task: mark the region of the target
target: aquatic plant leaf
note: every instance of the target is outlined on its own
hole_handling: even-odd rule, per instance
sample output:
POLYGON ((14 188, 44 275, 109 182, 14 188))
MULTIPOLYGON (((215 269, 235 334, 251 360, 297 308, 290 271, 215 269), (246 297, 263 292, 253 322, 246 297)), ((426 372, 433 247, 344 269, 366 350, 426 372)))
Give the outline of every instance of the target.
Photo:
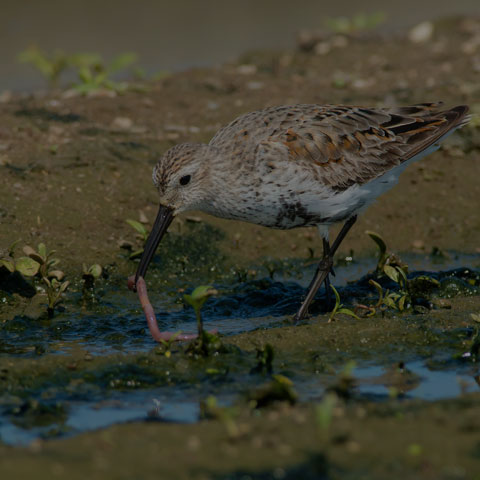
MULTIPOLYGON (((44 243, 40 243, 38 246, 38 252, 41 257, 45 260, 47 259, 47 251, 46 247, 44 243)), ((53 251, 52 253, 54 253, 53 251)))
POLYGON ((282 375, 278 374, 272 376, 272 380, 267 384, 262 386, 249 394, 249 399, 253 408, 259 408, 267 406, 279 401, 285 401, 293 405, 297 400, 298 396, 293 387, 293 381, 282 375))
POLYGON ((44 263, 45 259, 31 247, 29 246, 23 246, 23 251, 26 255, 34 260, 39 263, 42 264, 44 263))
POLYGON ((15 241, 8 247, 8 250, 9 254, 13 259, 14 255, 14 252, 17 245, 20 241, 20 239, 15 241))
POLYGON ((319 428, 324 431, 328 429, 331 423, 334 408, 336 405, 338 400, 336 395, 333 393, 327 393, 324 397, 321 403, 316 406, 315 411, 315 416, 316 422, 319 428))
POLYGON ((65 292, 68 287, 70 283, 69 281, 67 281, 63 282, 60 286, 59 293, 61 293, 65 292))
POLYGON ((397 266, 395 267, 399 275, 399 279, 400 279, 403 281, 399 283, 402 283, 404 286, 407 282, 407 276, 405 270, 399 266, 397 266))
POLYGON ((340 304, 340 297, 338 292, 334 286, 332 284, 331 287, 334 293, 336 302, 336 306, 337 310, 340 304))
POLYGON ((359 320, 361 318, 355 314, 352 310, 345 308, 340 308, 337 310, 337 314, 343 314, 348 315, 355 318, 359 320))
POLYGON ((213 286, 209 286, 201 285, 203 286, 196 287, 191 294, 191 298, 193 302, 201 302, 202 305, 209 297, 218 293, 219 292, 212 287, 213 286))
POLYGON ((141 256, 144 251, 144 249, 140 249, 133 252, 129 255, 129 259, 133 259, 132 260, 141 256))
POLYGON ((476 323, 480 323, 480 314, 475 314, 471 313, 470 315, 473 321, 478 322, 476 323))
POLYGON ((23 275, 28 277, 36 275, 39 271, 40 265, 37 261, 29 257, 19 257, 15 262, 15 267, 17 271, 18 271, 23 275))
MULTIPOLYGON (((48 269, 49 269, 54 266, 55 266, 61 262, 57 259, 50 259, 47 263, 47 265, 48 269)), ((53 251, 49 254, 53 254, 55 252, 53 251)))
POLYGON ((101 276, 102 272, 102 267, 98 264, 94 264, 88 269, 88 273, 94 277, 94 278, 98 278, 101 276))
POLYGON ((1 259, 0 262, 0 267, 4 267, 11 273, 13 273, 15 270, 14 260, 3 259, 1 259))
POLYGON ((385 243, 382 237, 378 234, 372 231, 367 231, 364 233, 368 234, 377 245, 379 249, 379 257, 382 258, 386 254, 386 250, 387 248, 385 243))
POLYGON ((209 297, 217 293, 219 293, 210 286, 200 286, 195 289, 191 294, 184 294, 183 299, 190 305, 198 312, 209 297))
POLYGON ((369 282, 369 284, 375 287, 378 293, 379 297, 378 301, 376 305, 376 306, 380 306, 382 304, 383 298, 383 289, 380 284, 372 279, 370 279, 369 282))
POLYGON ((48 271, 48 276, 56 279, 59 281, 61 281, 64 277, 65 276, 64 272, 63 272, 59 270, 48 271))
POLYGON ((147 235, 147 231, 143 225, 139 222, 131 219, 128 219, 125 221, 139 233, 143 236, 147 235))
POLYGON ((131 52, 127 52, 118 55, 114 58, 110 64, 107 69, 109 73, 114 73, 124 69, 136 62, 137 58, 136 54, 131 52))
POLYGON ((392 280, 397 283, 399 283, 400 278, 400 274, 396 268, 389 265, 384 265, 383 270, 386 275, 392 280))
POLYGON ((388 307, 392 308, 396 308, 395 300, 392 297, 390 293, 389 295, 385 296, 383 300, 383 303, 388 307))
POLYGON ((405 303, 407 296, 405 295, 403 296, 402 296, 398 302, 398 307, 400 311, 403 311, 404 309, 405 303))

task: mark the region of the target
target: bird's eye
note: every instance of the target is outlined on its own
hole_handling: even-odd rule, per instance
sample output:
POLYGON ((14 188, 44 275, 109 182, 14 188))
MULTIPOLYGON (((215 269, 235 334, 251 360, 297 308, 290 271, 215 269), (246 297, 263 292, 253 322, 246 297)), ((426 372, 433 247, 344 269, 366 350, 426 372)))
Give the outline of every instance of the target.
POLYGON ((181 177, 179 181, 180 185, 184 186, 188 184, 189 183, 191 179, 191 175, 186 175, 182 177, 181 177))

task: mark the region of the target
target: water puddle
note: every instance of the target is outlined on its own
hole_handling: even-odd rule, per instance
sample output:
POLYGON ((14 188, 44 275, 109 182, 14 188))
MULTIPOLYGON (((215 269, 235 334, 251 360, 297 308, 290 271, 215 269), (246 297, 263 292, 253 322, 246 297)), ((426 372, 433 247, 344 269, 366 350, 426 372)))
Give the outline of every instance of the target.
MULTIPOLYGON (((238 400, 238 395, 232 391, 223 393, 224 387, 196 388, 187 388, 171 385, 165 387, 127 392, 105 392, 95 398, 82 400, 70 399, 64 400, 64 408, 68 413, 64 421, 58 422, 52 421, 46 425, 23 427, 17 424, 15 415, 0 415, 0 438, 3 443, 13 445, 27 445, 37 438, 45 438, 71 435, 103 428, 116 424, 134 421, 150 421, 190 423, 198 421, 200 416, 200 402, 213 393, 220 405, 230 405, 238 400)), ((466 393, 479 391, 478 370, 474 371, 470 368, 442 371, 428 369, 424 362, 416 360, 401 367, 396 366, 394 373, 390 367, 374 365, 357 366, 353 371, 356 386, 354 394, 356 398, 365 398, 381 401, 395 395, 402 399, 417 399, 431 401, 457 397, 466 393)), ((319 401, 333 380, 334 376, 312 376, 308 379, 296 379, 294 374, 293 379, 300 401, 319 401)), ((229 381, 246 389, 247 383, 236 382, 232 377, 229 381)), ((258 378, 251 378, 249 384, 258 384, 258 378)))
MULTIPOLYGON (((255 353, 234 349, 217 357, 194 362, 185 358, 183 351, 175 351, 170 360, 155 351, 157 345, 150 337, 136 296, 124 290, 124 279, 118 279, 118 285, 112 283, 97 291, 95 302, 85 302, 80 291, 72 292, 66 304, 66 311, 49 320, 33 320, 19 316, 0 325, 0 359, 6 367, 0 370, 0 403, 0 442, 13 445, 25 445, 36 439, 72 435, 130 421, 193 422, 199 421, 200 401, 213 394, 220 405, 230 405, 245 399, 245 393, 268 382, 269 375, 254 373, 255 353), (70 363, 54 362, 39 373, 34 369, 49 358, 72 359, 70 363), (8 360, 15 358, 29 366, 23 373, 9 367, 8 360), (78 351, 90 358, 90 366, 78 361, 78 351)), ((431 345, 407 348, 401 355, 385 346, 384 351, 369 351, 367 347, 344 354, 336 352, 324 355, 329 368, 317 371, 312 365, 307 352, 277 353, 273 372, 283 374, 292 380, 300 401, 318 401, 339 377, 346 362, 351 359, 357 362, 351 373, 354 379, 353 397, 382 401, 391 397, 432 401, 456 397, 479 389, 479 368, 459 356, 458 343, 473 338, 474 330, 466 326, 453 332, 431 331, 435 338, 431 345)), ((216 328, 225 336, 289 325, 316 267, 314 263, 294 260, 256 266, 256 276, 240 278, 235 273, 214 283, 221 294, 208 302, 202 312, 206 329, 216 328)), ((478 267, 479 256, 449 253, 447 258, 418 255, 401 256, 410 265, 411 277, 428 274, 445 286, 445 296, 478 295, 480 281, 479 272, 463 266, 478 267)), ((195 312, 180 303, 179 282, 163 283, 153 268, 150 280, 150 296, 162 328, 170 330, 195 331, 195 312)), ((345 304, 352 304, 375 296, 366 276, 375 266, 375 259, 350 259, 337 266, 334 282, 345 304)), ((321 312, 325 294, 320 292, 312 313, 321 312)))

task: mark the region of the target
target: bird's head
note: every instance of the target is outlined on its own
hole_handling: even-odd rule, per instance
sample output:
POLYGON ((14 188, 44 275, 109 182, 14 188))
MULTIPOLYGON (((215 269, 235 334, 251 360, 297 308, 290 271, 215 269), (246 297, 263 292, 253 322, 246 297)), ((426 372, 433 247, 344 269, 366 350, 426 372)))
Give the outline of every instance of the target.
POLYGON ((160 159, 153 170, 153 182, 158 191, 160 198, 160 207, 154 224, 145 246, 135 278, 135 283, 139 276, 144 277, 157 247, 168 228, 174 217, 181 212, 201 208, 203 202, 207 200, 209 193, 209 183, 210 161, 215 155, 215 149, 209 145, 185 143, 176 146, 168 150, 160 159))

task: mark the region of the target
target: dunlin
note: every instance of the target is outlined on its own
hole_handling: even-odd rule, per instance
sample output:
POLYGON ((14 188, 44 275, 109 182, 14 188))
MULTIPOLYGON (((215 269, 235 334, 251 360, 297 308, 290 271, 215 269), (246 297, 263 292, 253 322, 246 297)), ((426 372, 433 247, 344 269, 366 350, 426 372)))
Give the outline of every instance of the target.
POLYGON ((149 264, 160 241, 174 217, 183 211, 198 210, 223 218, 239 220, 278 229, 317 226, 323 241, 323 255, 305 298, 295 317, 296 321, 304 318, 317 291, 324 281, 327 288, 334 254, 356 219, 378 196, 395 185, 401 172, 411 163, 438 149, 440 141, 469 120, 467 105, 442 110, 441 104, 426 103, 407 107, 379 108, 306 104, 268 108, 243 115, 218 131, 209 144, 182 143, 167 151, 153 169, 153 181, 160 198, 160 207, 135 277, 135 283, 144 286, 143 280, 149 264), (329 226, 344 221, 342 229, 331 245, 328 236, 329 226))

